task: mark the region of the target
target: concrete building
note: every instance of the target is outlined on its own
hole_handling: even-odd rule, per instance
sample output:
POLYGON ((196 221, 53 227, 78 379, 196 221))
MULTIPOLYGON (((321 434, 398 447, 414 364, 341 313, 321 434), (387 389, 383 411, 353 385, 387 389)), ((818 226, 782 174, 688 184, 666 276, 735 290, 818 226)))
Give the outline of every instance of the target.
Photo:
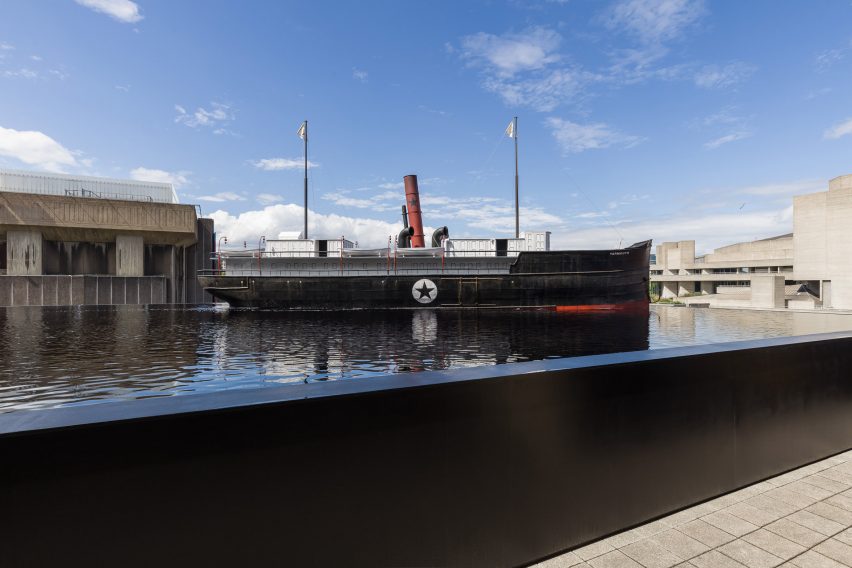
POLYGON ((830 179, 828 191, 794 197, 794 243, 795 251, 794 280, 806 282, 812 287, 819 290, 824 307, 851 309, 852 305, 852 174, 830 179))
POLYGON ((702 256, 695 257, 695 241, 667 242, 657 246, 655 259, 651 266, 651 282, 658 285, 661 298, 677 299, 688 304, 701 304, 719 307, 806 308, 852 309, 852 174, 830 179, 828 191, 793 197, 794 231, 789 234, 722 247, 702 256))
POLYGON ((210 257, 213 251, 213 222, 209 219, 198 219, 195 206, 179 204, 171 184, 117 180, 41 173, 0 170, 0 306, 35 305, 185 303, 213 301, 198 285, 195 276, 198 269, 211 266, 210 257), (99 190, 85 189, 81 183, 99 190))

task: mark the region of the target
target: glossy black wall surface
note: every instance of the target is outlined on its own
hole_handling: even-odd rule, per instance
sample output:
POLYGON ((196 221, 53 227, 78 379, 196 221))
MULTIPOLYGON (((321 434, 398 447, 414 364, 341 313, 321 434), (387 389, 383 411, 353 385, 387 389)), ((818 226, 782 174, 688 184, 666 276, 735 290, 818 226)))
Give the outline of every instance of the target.
POLYGON ((1 565, 130 565, 509 566, 523 564, 852 447, 852 335, 828 335, 502 365, 494 367, 172 397, 0 415, 1 565))

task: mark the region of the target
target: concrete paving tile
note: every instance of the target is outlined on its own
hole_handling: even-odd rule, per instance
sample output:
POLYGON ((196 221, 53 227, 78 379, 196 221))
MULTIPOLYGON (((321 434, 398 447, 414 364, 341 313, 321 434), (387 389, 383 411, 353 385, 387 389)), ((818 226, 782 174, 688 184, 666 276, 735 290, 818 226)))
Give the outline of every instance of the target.
POLYGON ((741 563, 723 554, 717 550, 712 550, 689 561, 698 568, 748 568, 741 563))
POLYGON ((774 487, 768 484, 761 483, 759 484, 755 484, 737 491, 734 494, 738 496, 740 501, 756 496, 765 492, 773 488, 774 487))
POLYGON ((773 497, 769 497, 769 492, 765 493, 749 499, 745 502, 759 509, 765 510, 772 513, 776 513, 782 516, 788 515, 802 508, 773 497))
POLYGON ((852 545, 852 528, 849 528, 832 537, 845 543, 845 544, 852 545))
POLYGON ((831 496, 836 493, 836 491, 832 491, 807 483, 808 478, 804 478, 804 479, 797 481, 786 486, 787 489, 807 496, 815 500, 821 500, 831 496))
POLYGON ((706 522, 718 528, 736 536, 741 536, 752 531, 757 530, 758 526, 724 511, 719 511, 701 518, 706 522))
POLYGON ((675 529, 670 529, 650 538, 677 556, 683 559, 688 559, 706 552, 711 547, 675 529))
POLYGON ((781 564, 784 560, 742 539, 738 539, 719 547, 718 550, 727 556, 731 557, 750 568, 773 568, 781 564))
POLYGON ((624 547, 620 551, 638 562, 643 566, 647 568, 669 568, 686 560, 687 558, 678 556, 668 550, 659 543, 650 539, 646 539, 624 547))
POLYGON ((788 517, 777 521, 766 526, 765 528, 787 539, 805 547, 809 548, 827 538, 827 536, 795 522, 788 517))
POLYGON ((640 540, 646 537, 637 533, 635 530, 630 530, 615 535, 606 539, 605 539, 613 548, 617 549, 640 540))
POLYGON ((825 502, 830 504, 844 509, 848 511, 852 511, 852 497, 846 494, 842 493, 830 497, 825 499, 825 502))
POLYGON ((767 481, 773 482, 776 486, 782 486, 800 479, 810 474, 797 469, 775 477, 767 481))
POLYGON ((852 526, 852 512, 829 503, 825 501, 821 502, 818 502, 812 505, 805 510, 821 516, 846 526, 852 526))
POLYGON ((582 559, 586 561, 614 550, 614 547, 605 540, 601 540, 572 551, 582 559))
POLYGON ((624 554, 620 551, 613 551, 593 559, 588 562, 593 568, 642 568, 642 566, 635 561, 624 554))
POLYGON ((790 520, 826 536, 831 536, 836 534, 844 529, 844 525, 838 523, 829 519, 806 510, 802 510, 795 513, 786 518, 790 520))
POLYGON ((767 481, 763 481, 751 487, 754 487, 760 489, 760 493, 762 493, 772 489, 776 487, 776 486, 772 484, 767 481))
POLYGON ((840 464, 848 460, 843 459, 834 461, 833 462, 831 458, 819 461, 799 469, 801 471, 806 473, 809 475, 840 464))
MULTIPOLYGON (((722 509, 726 508, 743 500, 745 500, 734 492, 710 501, 711 504, 718 506, 718 509, 722 509)), ((745 498, 750 498, 750 496, 745 498)))
POLYGON ((634 531, 646 538, 667 530, 672 527, 671 523, 665 518, 634 528, 634 531))
POLYGON ((821 554, 845 565, 852 566, 852 547, 834 538, 824 541, 812 549, 821 554))
POLYGON ((681 532, 694 539, 710 547, 714 548, 732 540, 734 540, 734 536, 702 520, 699 519, 676 528, 681 532))
POLYGON ((764 494, 768 497, 775 498, 790 504, 800 509, 805 508, 819 500, 819 499, 800 493, 794 491, 790 489, 791 484, 778 489, 773 490, 764 494))
POLYGON ((556 556, 535 565, 536 568, 572 568, 576 566, 582 566, 584 563, 582 559, 572 552, 568 552, 558 556, 556 556))
POLYGON ((799 568, 848 568, 848 567, 834 560, 824 556, 812 550, 809 550, 804 553, 790 560, 792 564, 799 568))
POLYGON ((692 507, 669 516, 667 519, 671 524, 672 527, 676 527, 696 519, 711 511, 703 512, 699 511, 697 507, 692 507))
POLYGON ((802 478, 801 482, 816 486, 834 493, 838 493, 846 490, 852 488, 847 484, 834 480, 825 477, 818 474, 802 478))
POLYGON ((833 469, 844 472, 848 474, 852 475, 852 464, 847 460, 846 462, 833 466, 833 469))
POLYGON ((760 548, 784 560, 788 560, 793 557, 804 552, 807 548, 766 529, 761 529, 743 537, 743 539, 760 548))
POLYGON ((817 475, 828 478, 833 480, 838 481, 847 485, 852 486, 852 475, 842 471, 838 471, 836 468, 832 468, 821 471, 817 475))
POLYGON ((724 510, 757 526, 763 526, 781 518, 781 515, 756 508, 744 502, 740 502, 724 510))
POLYGON ((700 515, 696 518, 707 515, 720 509, 711 503, 713 502, 706 502, 691 508, 700 515))

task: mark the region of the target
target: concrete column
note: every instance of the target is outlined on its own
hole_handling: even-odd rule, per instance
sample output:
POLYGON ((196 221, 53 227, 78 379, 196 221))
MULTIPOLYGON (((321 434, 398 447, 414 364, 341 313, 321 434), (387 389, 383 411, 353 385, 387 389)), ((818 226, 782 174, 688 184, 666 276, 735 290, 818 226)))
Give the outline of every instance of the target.
POLYGON ((751 281, 751 306, 765 308, 781 308, 785 307, 785 277, 782 275, 760 274, 762 275, 753 275, 751 281))
POLYGON ((678 286, 678 282, 662 282, 661 295, 662 298, 672 299, 677 297, 678 286))
POLYGON ((116 238, 116 276, 144 276, 144 245, 142 236, 124 235, 118 235, 116 238))
POLYGON ((43 244, 42 233, 37 230, 8 230, 7 235, 7 275, 43 275, 43 244))
POLYGON ((700 288, 701 294, 707 295, 714 293, 714 283, 711 281, 702 281, 700 284, 700 288))
POLYGON ((830 284, 830 307, 837 309, 852 309, 852 278, 848 277, 834 277, 830 284))
POLYGON ((691 281, 687 281, 683 282, 678 282, 678 296, 686 296, 689 294, 694 293, 694 283, 691 281))

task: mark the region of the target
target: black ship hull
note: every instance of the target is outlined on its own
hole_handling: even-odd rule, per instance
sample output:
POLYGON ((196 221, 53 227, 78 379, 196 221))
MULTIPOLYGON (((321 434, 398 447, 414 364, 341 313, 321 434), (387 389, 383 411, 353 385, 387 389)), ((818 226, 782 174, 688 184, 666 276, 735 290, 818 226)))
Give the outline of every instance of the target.
POLYGON ((226 271, 213 271, 199 276, 200 284, 215 297, 235 307, 251 307, 292 310, 483 308, 549 308, 562 311, 629 310, 648 310, 650 240, 624 249, 593 251, 522 252, 508 265, 505 273, 464 269, 471 263, 441 260, 434 268, 419 263, 420 269, 405 268, 404 262, 388 262, 386 274, 354 275, 344 268, 336 275, 300 275, 292 270, 231 274, 226 271))

